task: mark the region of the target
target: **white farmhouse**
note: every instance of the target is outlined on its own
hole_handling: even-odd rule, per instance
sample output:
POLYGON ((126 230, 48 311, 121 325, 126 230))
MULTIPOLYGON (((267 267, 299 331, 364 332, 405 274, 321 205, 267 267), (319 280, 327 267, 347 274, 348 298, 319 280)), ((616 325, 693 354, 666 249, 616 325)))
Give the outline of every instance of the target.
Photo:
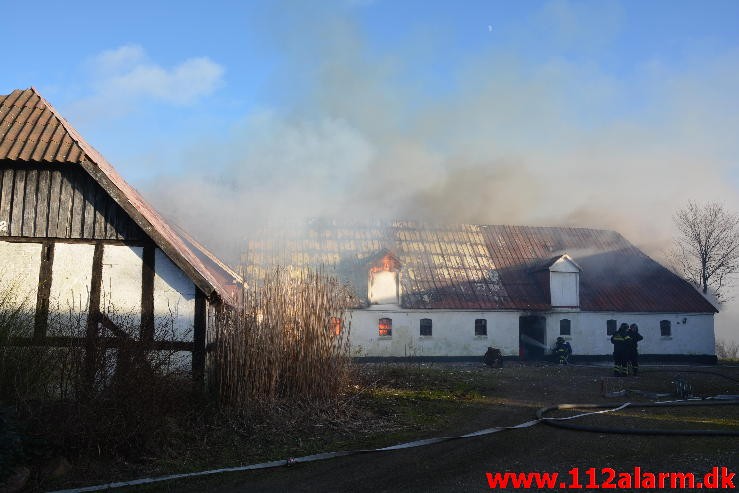
POLYGON ((158 348, 191 352, 194 377, 203 376, 209 327, 214 310, 235 300, 239 277, 182 230, 166 222, 113 168, 34 88, 0 96, 0 277, 2 290, 12 290, 16 300, 22 300, 34 321, 34 330, 14 342, 24 345, 116 345, 116 338, 132 337, 130 327, 136 327, 139 340, 158 348), (81 319, 86 333, 75 335, 55 333, 60 327, 49 320, 58 320, 60 316, 81 319))
POLYGON ((504 355, 526 359, 542 358, 560 335, 570 341, 577 356, 594 358, 607 357, 612 353, 611 335, 622 322, 637 323, 644 338, 639 351, 644 355, 661 358, 714 362, 714 306, 691 286, 642 252, 614 231, 578 228, 472 225, 438 226, 408 222, 385 224, 344 224, 337 222, 315 221, 306 227, 278 235, 279 241, 264 237, 250 241, 241 261, 247 269, 272 262, 298 266, 324 266, 352 285, 360 302, 351 312, 350 340, 356 357, 421 357, 433 359, 480 357, 490 345, 501 349, 504 355))

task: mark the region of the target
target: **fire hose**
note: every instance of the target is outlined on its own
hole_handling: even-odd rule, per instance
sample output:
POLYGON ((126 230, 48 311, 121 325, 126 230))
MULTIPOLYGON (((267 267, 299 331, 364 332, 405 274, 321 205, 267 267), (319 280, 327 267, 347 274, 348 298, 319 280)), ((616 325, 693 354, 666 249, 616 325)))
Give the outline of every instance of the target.
MULTIPOLYGON (((577 431, 617 434, 648 435, 697 436, 739 436, 739 430, 720 430, 700 429, 696 430, 686 429, 647 429, 619 428, 599 426, 589 426, 573 424, 566 421, 573 417, 559 418, 544 417, 548 413, 556 410, 609 408, 613 405, 593 404, 560 404, 554 406, 541 408, 536 413, 537 419, 550 426, 577 431)), ((617 409, 634 408, 700 406, 727 405, 739 405, 739 399, 735 396, 731 399, 726 399, 721 396, 704 400, 689 400, 643 403, 625 403, 617 409)))
POLYGON ((570 420, 586 416, 618 411, 627 408, 686 406, 739 405, 739 398, 725 399, 726 395, 699 401, 674 401, 647 403, 624 403, 615 407, 611 404, 561 404, 536 410, 536 419, 511 426, 489 428, 458 436, 437 437, 407 442, 381 448, 328 452, 261 463, 225 468, 125 481, 72 489, 58 490, 50 493, 85 493, 154 483, 173 480, 207 476, 225 473, 283 467, 295 464, 318 461, 353 455, 392 451, 425 446, 448 441, 478 437, 509 430, 527 428, 542 422, 551 426, 577 431, 605 433, 647 435, 714 436, 739 436, 739 431, 731 430, 697 430, 631 429, 578 425, 569 423, 570 420), (545 414, 555 410, 567 410, 569 409, 601 409, 601 410, 565 417, 546 417, 545 414))

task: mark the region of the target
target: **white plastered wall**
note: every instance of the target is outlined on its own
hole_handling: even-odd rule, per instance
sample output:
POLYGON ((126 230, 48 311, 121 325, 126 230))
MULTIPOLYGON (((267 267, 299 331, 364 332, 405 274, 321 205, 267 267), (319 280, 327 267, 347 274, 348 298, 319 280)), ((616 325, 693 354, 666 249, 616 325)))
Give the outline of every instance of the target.
POLYGON ((156 249, 155 256, 154 309, 156 337, 160 339, 181 340, 192 340, 194 321, 196 288, 193 282, 160 250, 156 249))
POLYGON ((101 312, 107 315, 114 323, 134 337, 138 337, 141 317, 142 262, 143 248, 118 245, 105 245, 103 250, 101 292, 101 312))
POLYGON ((567 319, 571 320, 571 336, 564 336, 570 341, 575 354, 586 354, 603 355, 612 353, 613 348, 606 330, 607 319, 616 320, 617 327, 622 323, 636 323, 644 339, 639 343, 639 352, 643 354, 715 355, 714 314, 646 313, 593 312, 563 311, 547 314, 547 338, 550 348, 559 335, 560 319, 567 319), (661 336, 660 327, 660 320, 667 320, 671 322, 671 336, 665 337, 661 336))
POLYGON ((353 310, 351 317, 351 339, 353 356, 482 356, 489 346, 497 347, 507 355, 518 355, 518 312, 488 312, 441 310, 411 310, 395 309, 388 306, 364 310, 353 310), (380 318, 392 318, 392 337, 378 337, 378 322, 380 318), (420 336, 420 321, 424 318, 432 319, 432 336, 420 336), (475 336, 475 319, 487 319, 487 336, 475 336))
MULTIPOLYGON (((405 310, 386 306, 351 311, 351 343, 354 356, 402 357, 407 356, 482 356, 488 346, 498 347, 506 355, 519 355, 519 316, 531 314, 517 311, 500 311, 490 312, 442 310, 405 310), (380 318, 392 318, 392 337, 379 337, 378 332, 378 322, 380 318), (477 318, 487 319, 487 337, 474 335, 474 323, 477 318), (432 337, 419 336, 421 318, 432 319, 432 337)), ((676 314, 585 312, 573 310, 542 313, 547 319, 547 346, 552 347, 559 334, 560 320, 565 318, 571 320, 571 335, 565 338, 572 344, 575 354, 586 355, 608 355, 612 353, 612 345, 606 333, 606 321, 611 318, 621 322, 637 323, 644 338, 639 347, 641 354, 657 354, 714 355, 714 341, 713 314, 676 314), (660 320, 671 320, 673 334, 669 337, 660 336, 660 320)))
POLYGON ((0 241, 0 295, 8 295, 6 303, 21 304, 26 307, 26 313, 28 317, 33 317, 36 307, 42 245, 38 243, 21 243, 0 241))
POLYGON ((64 332, 71 330, 80 330, 85 327, 88 308, 94 251, 94 244, 72 244, 56 243, 54 247, 54 260, 52 268, 52 282, 50 287, 49 318, 48 335, 73 335, 64 332))

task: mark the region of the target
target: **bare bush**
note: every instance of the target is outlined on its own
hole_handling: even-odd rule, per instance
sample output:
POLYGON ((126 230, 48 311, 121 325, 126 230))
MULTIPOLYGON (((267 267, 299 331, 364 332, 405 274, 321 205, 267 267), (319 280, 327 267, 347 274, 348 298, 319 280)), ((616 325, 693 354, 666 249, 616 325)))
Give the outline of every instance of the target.
POLYGON ((251 280, 252 288, 244 292, 243 303, 239 309, 225 314, 217 323, 214 363, 214 376, 220 402, 232 409, 245 410, 274 403, 279 399, 302 400, 321 400, 334 398, 341 392, 350 368, 349 345, 350 322, 346 318, 351 292, 334 278, 315 271, 295 271, 278 267, 263 274, 261 278, 251 280))
POLYGON ((739 360, 739 343, 723 340, 716 340, 716 356, 721 360, 739 360))

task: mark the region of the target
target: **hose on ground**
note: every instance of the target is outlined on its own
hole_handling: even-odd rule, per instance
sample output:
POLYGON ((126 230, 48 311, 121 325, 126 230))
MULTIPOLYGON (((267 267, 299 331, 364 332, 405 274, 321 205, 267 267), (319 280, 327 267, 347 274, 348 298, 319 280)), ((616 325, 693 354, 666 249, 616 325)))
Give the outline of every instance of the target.
MULTIPOLYGON (((535 416, 545 424, 550 426, 578 431, 613 434, 646 435, 700 436, 739 436, 739 430, 675 429, 637 429, 597 426, 589 426, 570 423, 564 420, 546 417, 545 414, 557 410, 580 409, 593 409, 612 408, 614 404, 561 404, 538 409, 535 416)), ((635 408, 660 407, 705 406, 732 405, 739 405, 739 399, 735 400, 715 400, 681 401, 642 403, 626 403, 618 409, 630 407, 635 408)))
POLYGON ((739 379, 717 372, 700 370, 664 369, 646 369, 641 371, 641 373, 663 373, 667 372, 680 374, 683 373, 690 373, 707 374, 722 377, 729 380, 734 382, 739 383, 739 379))

